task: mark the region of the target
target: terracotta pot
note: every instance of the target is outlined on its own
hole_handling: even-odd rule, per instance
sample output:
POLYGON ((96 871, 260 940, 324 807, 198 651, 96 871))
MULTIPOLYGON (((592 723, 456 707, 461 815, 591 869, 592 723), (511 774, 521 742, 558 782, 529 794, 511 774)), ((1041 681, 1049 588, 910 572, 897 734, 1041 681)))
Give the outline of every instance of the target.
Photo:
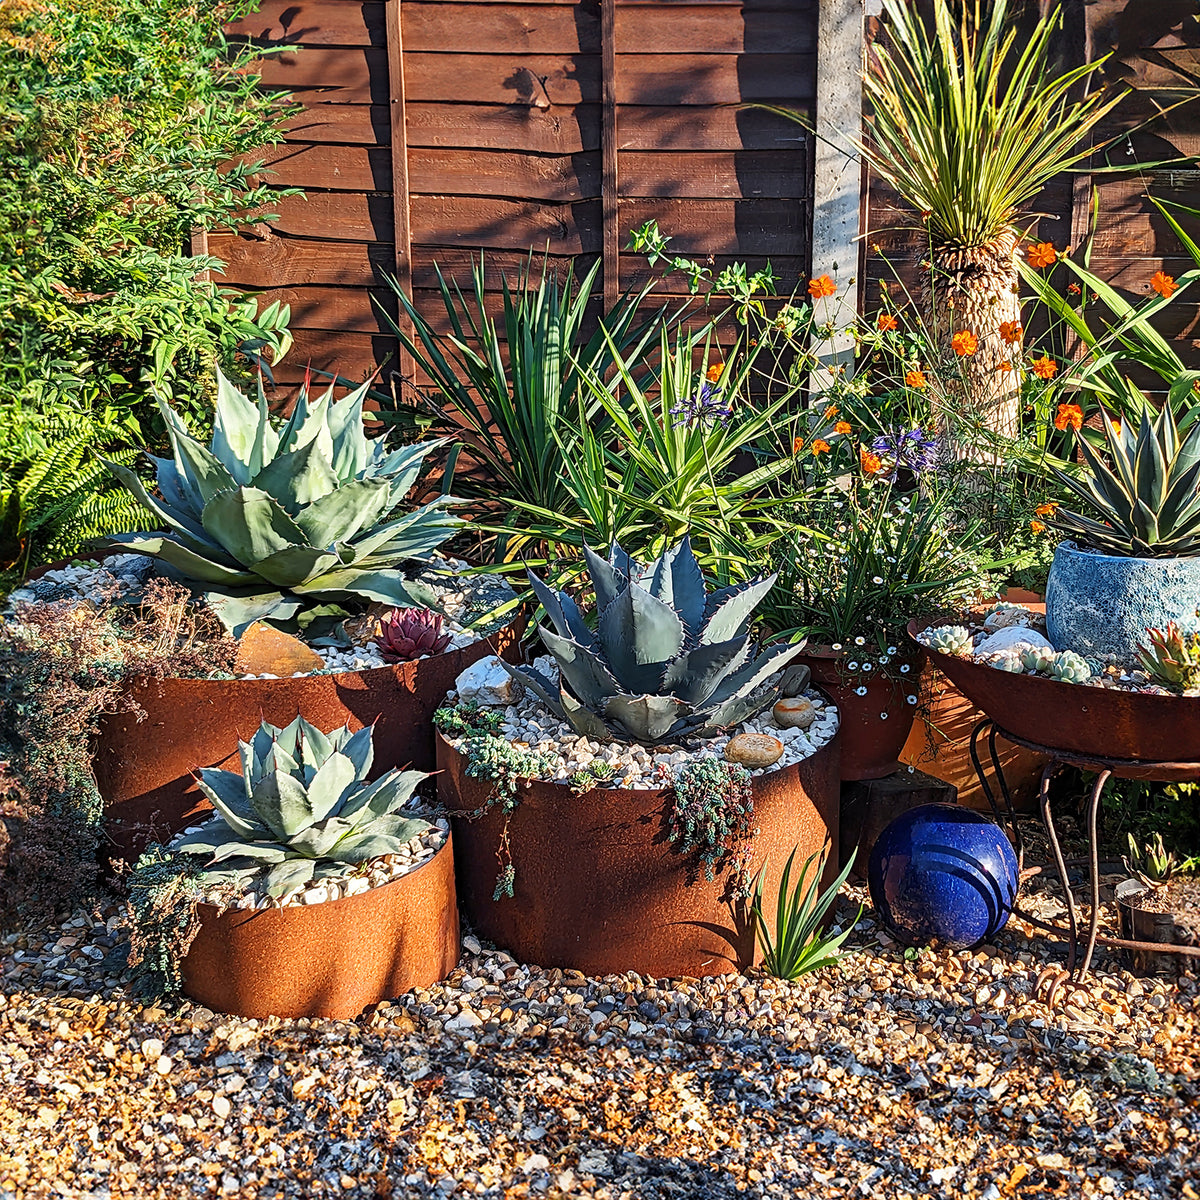
POLYGON ((912 728, 916 707, 908 703, 907 696, 916 694, 922 660, 920 656, 909 656, 912 669, 908 677, 897 679, 877 671, 872 674, 848 671, 843 665, 850 660, 845 652, 819 646, 808 647, 796 661, 810 666, 813 681, 830 694, 839 711, 841 742, 841 779, 849 781, 882 778, 899 769, 901 752, 912 728), (859 696, 856 689, 866 685, 866 695, 859 696))
MULTIPOLYGON (((926 649, 931 661, 954 682, 961 692, 1004 731, 1036 745, 1052 747, 1062 757, 1074 756, 1084 760, 1122 760, 1130 765, 1115 772, 1124 777, 1160 778, 1139 770, 1138 763, 1192 764, 1200 761, 1200 698, 1146 694, 1067 683, 1041 676, 1008 673, 974 661, 926 649)), ((913 640, 927 623, 912 621, 907 629, 913 640)), ((1197 772, 1184 770, 1172 777, 1194 778, 1197 772)))
MULTIPOLYGON (((503 814, 493 809, 480 819, 454 818, 459 884, 465 914, 477 930, 522 961, 550 967, 575 969, 594 976, 631 971, 654 977, 705 976, 746 970, 758 957, 748 904, 724 898, 729 872, 719 872, 715 883, 696 875, 694 856, 675 853, 666 836, 671 789, 596 789, 580 797, 566 785, 534 781, 520 792, 520 802, 508 820, 507 848, 516 872, 513 898, 492 899, 506 830, 503 814)), ((755 836, 749 843, 752 873, 767 863, 763 904, 772 918, 780 873, 794 846, 798 862, 826 845, 834 848, 826 869, 827 881, 836 873, 839 801, 838 736, 805 762, 753 779, 755 836)), ((475 811, 489 800, 491 784, 466 777, 464 758, 438 735, 439 797, 451 812, 475 811)))
POLYGON ((221 911, 210 905, 199 905, 200 929, 181 967, 186 994, 208 1008, 245 1017, 317 1017, 344 1019, 357 1017, 366 1007, 445 978, 456 966, 459 954, 459 923, 455 887, 452 838, 429 860, 405 876, 360 894, 325 903, 252 911, 221 911))
POLYGON ((353 730, 375 723, 373 777, 399 765, 432 771, 434 764, 432 715, 465 667, 494 652, 515 660, 524 621, 519 619, 488 638, 464 648, 408 663, 352 672, 296 678, 240 680, 173 679, 134 682, 129 695, 145 714, 139 722, 137 711, 123 711, 103 720, 94 758, 95 779, 105 803, 105 824, 112 858, 134 861, 147 844, 179 832, 211 807, 195 787, 193 772, 200 767, 238 768, 237 739, 251 735, 263 719, 282 727, 300 714, 325 732, 348 723, 353 730))

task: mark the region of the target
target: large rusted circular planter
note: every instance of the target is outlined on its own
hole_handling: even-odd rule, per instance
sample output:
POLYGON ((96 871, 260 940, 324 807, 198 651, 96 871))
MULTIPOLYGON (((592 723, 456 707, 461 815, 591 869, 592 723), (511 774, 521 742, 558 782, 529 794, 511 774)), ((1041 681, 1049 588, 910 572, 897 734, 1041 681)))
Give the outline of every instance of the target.
POLYGON ((181 966, 185 994, 211 1009, 247 1017, 319 1017, 344 1019, 356 1017, 368 1006, 444 979, 454 968, 459 956, 459 921, 456 897, 451 837, 426 863, 392 882, 349 897, 323 903, 253 911, 219 910, 209 905, 199 905, 200 929, 181 966))
MULTIPOLYGON (((516 873, 513 897, 492 900, 505 819, 495 808, 479 819, 453 817, 460 897, 466 917, 479 932, 523 961, 543 966, 574 969, 595 976, 633 971, 655 977, 705 976, 746 970, 758 959, 748 904, 723 897, 729 872, 719 873, 715 883, 696 876, 694 856, 676 853, 665 835, 671 789, 596 789, 579 797, 565 784, 534 781, 520 792, 520 803, 508 821, 508 850, 516 873)), ((780 873, 794 847, 799 847, 793 879, 805 857, 829 844, 834 848, 825 877, 836 875, 840 787, 838 763, 839 734, 801 764, 753 778, 755 836, 749 843, 752 873, 766 863, 764 910, 772 920, 780 873)), ((438 734, 439 798, 450 812, 474 811, 487 801, 491 784, 465 776, 465 759, 438 734)))
MULTIPOLYGON (((1040 676, 1008 673, 978 662, 925 648, 931 660, 965 696, 1004 731, 1040 746, 1050 745, 1064 757, 1074 754, 1084 759, 1127 760, 1131 767, 1114 772, 1127 777, 1138 777, 1137 762, 1186 764, 1200 761, 1200 698, 1158 695, 1066 683, 1040 676)), ((926 624, 913 620, 907 630, 914 640, 926 624)))
POLYGON ((279 679, 171 679, 134 682, 128 696, 146 715, 139 721, 136 711, 123 710, 103 720, 93 762, 97 785, 104 802, 108 857, 134 861, 147 844, 179 832, 211 807, 195 786, 193 771, 200 767, 238 768, 238 739, 249 737, 264 719, 282 727, 299 715, 326 732, 348 723, 353 730, 375 723, 373 777, 399 765, 432 771, 434 764, 432 715, 462 670, 489 654, 515 657, 524 621, 519 619, 487 638, 463 648, 412 662, 352 672, 279 679))
POLYGON ((916 708, 907 702, 907 696, 916 692, 923 659, 919 654, 910 656, 912 671, 909 677, 898 679, 879 672, 867 677, 857 672, 850 676, 842 666, 848 655, 829 647, 806 647, 805 652, 795 660, 810 667, 813 682, 829 693, 838 709, 841 746, 841 779, 849 781, 880 779, 899 769, 901 754, 913 725, 916 708), (867 691, 862 697, 856 693, 865 678, 867 691))

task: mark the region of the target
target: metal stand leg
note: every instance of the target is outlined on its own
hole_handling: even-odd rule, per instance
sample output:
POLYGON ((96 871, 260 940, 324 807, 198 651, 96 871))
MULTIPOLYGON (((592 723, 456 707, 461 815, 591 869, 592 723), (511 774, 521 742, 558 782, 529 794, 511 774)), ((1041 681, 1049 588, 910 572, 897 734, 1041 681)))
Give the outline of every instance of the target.
POLYGON ((1057 764, 1053 760, 1043 768, 1039 797, 1041 815, 1050 843, 1062 886, 1067 909, 1069 930, 1068 973, 1074 974, 1078 948, 1078 924, 1077 913, 1066 865, 1053 820, 1049 796, 1049 785, 1051 777, 1057 764))
POLYGON ((1097 817, 1102 792, 1111 774, 1106 768, 1099 773, 1092 790, 1088 813, 1088 832, 1090 852, 1091 886, 1091 911, 1088 940, 1085 954, 1080 970, 1080 977, 1085 976, 1089 970, 1098 934, 1099 914, 1099 859, 1097 841, 1097 817))

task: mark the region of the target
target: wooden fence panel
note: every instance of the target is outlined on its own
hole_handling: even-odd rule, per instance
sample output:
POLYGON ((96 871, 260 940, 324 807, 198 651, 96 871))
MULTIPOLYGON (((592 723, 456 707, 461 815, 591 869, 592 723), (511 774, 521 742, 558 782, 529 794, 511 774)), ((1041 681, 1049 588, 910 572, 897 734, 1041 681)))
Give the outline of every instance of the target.
POLYGON ((806 277, 811 209, 811 152, 802 128, 768 113, 736 106, 756 100, 811 111, 814 89, 817 0, 576 0, 267 0, 230 32, 270 47, 298 47, 261 60, 265 85, 290 90, 305 108, 287 122, 286 142, 263 156, 277 183, 306 191, 271 206, 274 215, 243 233, 211 236, 210 251, 227 261, 226 281, 292 303, 296 348, 279 373, 286 383, 301 377, 306 361, 357 379, 377 366, 395 367, 396 345, 381 314, 396 309, 383 275, 409 271, 418 308, 440 323, 436 265, 462 282, 479 250, 488 252, 490 290, 527 263, 530 251, 549 254, 549 268, 562 275, 575 257, 584 269, 603 253, 605 292, 644 283, 651 273, 643 260, 620 251, 631 229, 654 218, 680 251, 714 256, 715 267, 739 259, 761 267, 769 256, 788 291, 806 277), (610 113, 605 121, 606 68, 610 113))

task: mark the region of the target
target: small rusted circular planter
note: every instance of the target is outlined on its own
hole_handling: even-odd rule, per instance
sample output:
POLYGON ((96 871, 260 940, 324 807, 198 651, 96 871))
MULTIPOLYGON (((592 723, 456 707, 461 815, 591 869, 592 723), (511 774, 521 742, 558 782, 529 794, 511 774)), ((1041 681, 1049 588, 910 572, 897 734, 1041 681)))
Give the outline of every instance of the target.
POLYGON ((181 966, 185 994, 208 1008, 247 1017, 298 1017, 354 1018, 368 1006, 444 979, 454 968, 459 956, 459 920, 456 900, 452 837, 431 858, 406 876, 356 895, 324 903, 246 912, 199 905, 200 929, 181 966))
MULTIPOLYGON (((579 797, 565 784, 534 781, 520 792, 520 803, 508 821, 508 848, 516 873, 513 897, 493 901, 505 819, 496 809, 476 821, 453 816, 460 895, 465 913, 475 929, 522 961, 542 966, 574 969, 595 976, 633 971, 655 977, 705 976, 747 970, 758 958, 748 903, 724 898, 729 872, 719 873, 714 883, 696 876, 694 856, 676 853, 665 836, 671 789, 596 789, 579 797)), ((755 836, 749 843, 752 873, 766 863, 764 911, 772 921, 779 877, 793 847, 798 847, 793 880, 805 858, 829 843, 833 849, 826 880, 836 875, 840 787, 838 764, 839 734, 802 763, 753 779, 755 836)), ((474 811, 488 800, 490 783, 465 777, 465 759, 438 734, 439 798, 451 812, 474 811)))
POLYGON ((897 679, 880 673, 867 677, 866 694, 859 697, 857 690, 864 677, 857 673, 850 675, 842 666, 847 657, 846 652, 818 646, 808 647, 796 661, 810 667, 813 682, 829 693, 838 709, 841 746, 841 779, 849 781, 879 779, 891 774, 900 768, 900 756, 913 726, 916 707, 907 703, 907 696, 917 691, 923 659, 919 654, 907 656, 913 670, 906 679, 897 679))
MULTIPOLYGON (((1131 778, 1166 778, 1160 774, 1139 773, 1138 762, 1157 764, 1188 764, 1200 761, 1200 698, 1146 694, 1062 682, 1041 676, 1007 673, 991 666, 926 648, 930 659, 974 705, 995 722, 999 729, 1040 746, 1051 745, 1065 758, 1074 755, 1085 759, 1128 760, 1130 766, 1113 771, 1115 775, 1131 778)), ((913 640, 928 623, 913 620, 907 629, 913 640)), ((1181 778, 1194 778, 1194 771, 1182 774, 1181 778)))
POLYGON ((520 620, 467 647, 408 663, 332 675, 313 675, 300 678, 233 680, 179 679, 134 682, 128 695, 146 715, 139 722, 136 711, 122 711, 103 720, 93 762, 98 789, 104 800, 108 858, 135 861, 146 845, 179 832, 211 807, 195 786, 193 771, 202 766, 238 769, 237 740, 249 737, 264 719, 282 727, 299 715, 326 732, 348 723, 353 730, 375 723, 373 777, 400 766, 432 771, 434 764, 432 715, 465 667, 490 654, 515 657, 524 621, 520 620))

